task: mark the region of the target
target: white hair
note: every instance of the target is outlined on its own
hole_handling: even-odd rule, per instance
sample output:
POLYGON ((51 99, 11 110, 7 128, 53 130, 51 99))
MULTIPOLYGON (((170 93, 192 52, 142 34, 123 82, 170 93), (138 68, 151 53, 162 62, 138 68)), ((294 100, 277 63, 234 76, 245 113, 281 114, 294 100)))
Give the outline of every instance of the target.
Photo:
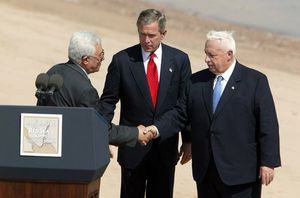
POLYGON ((91 32, 74 32, 72 35, 72 36, 69 43, 68 52, 69 59, 73 61, 74 62, 79 64, 83 56, 91 56, 95 54, 97 45, 101 45, 101 38, 97 35, 91 32))
POLYGON ((206 36, 207 38, 207 40, 219 40, 222 47, 223 48, 226 50, 231 50, 233 53, 234 56, 236 53, 236 46, 235 41, 233 37, 233 32, 231 31, 218 31, 212 30, 208 32, 206 36))

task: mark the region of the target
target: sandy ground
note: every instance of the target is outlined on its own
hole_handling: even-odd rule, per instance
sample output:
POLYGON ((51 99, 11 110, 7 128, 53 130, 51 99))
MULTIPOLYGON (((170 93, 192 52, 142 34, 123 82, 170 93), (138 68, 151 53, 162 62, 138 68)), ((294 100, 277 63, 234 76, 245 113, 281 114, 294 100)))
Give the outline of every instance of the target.
MULTIPOLYGON (((45 71, 53 65, 67 60, 67 48, 71 32, 84 30, 93 31, 102 36, 106 59, 103 63, 100 72, 91 75, 92 82, 101 94, 107 68, 113 54, 122 49, 138 42, 138 38, 136 33, 135 20, 141 10, 150 7, 154 7, 164 11, 168 18, 168 32, 165 42, 185 51, 189 54, 194 72, 201 69, 205 68, 203 50, 205 35, 210 29, 220 29, 234 30, 236 34, 239 61, 263 72, 268 76, 276 105, 280 126, 282 167, 276 170, 276 179, 269 187, 263 187, 263 198, 292 198, 300 194, 300 159, 296 156, 300 155, 299 141, 300 115, 299 89, 300 85, 300 40, 270 33, 257 31, 248 27, 242 27, 211 20, 196 18, 165 7, 143 3, 136 0, 100 0, 96 1, 90 0, 83 1, 77 0, 53 0, 49 1, 31 0, 0 0, 0 56, 1 64, 0 71, 2 76, 0 80, 0 105, 34 105, 36 101, 34 95, 36 89, 34 85, 35 79, 38 74, 45 71)), ((191 173, 191 162, 186 165, 178 165, 177 167, 174 191, 174 198, 196 198, 196 188, 191 173)), ((104 198, 119 197, 120 179, 120 170, 116 158, 117 148, 113 148, 115 155, 102 178, 100 197, 104 198)), ((118 123, 118 116, 115 116, 114 122, 118 123)))

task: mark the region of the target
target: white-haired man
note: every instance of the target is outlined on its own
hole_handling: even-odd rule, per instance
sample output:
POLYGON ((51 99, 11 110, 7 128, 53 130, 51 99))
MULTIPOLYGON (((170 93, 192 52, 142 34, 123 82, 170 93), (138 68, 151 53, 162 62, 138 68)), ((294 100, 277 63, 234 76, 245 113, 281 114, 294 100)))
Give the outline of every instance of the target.
MULTIPOLYGON (((97 35, 91 32, 74 32, 71 37, 68 49, 68 62, 55 65, 48 70, 47 74, 50 76, 54 74, 58 74, 62 76, 63 80, 63 86, 50 97, 44 101, 39 105, 50 106, 82 107, 93 107, 101 114, 99 110, 99 96, 97 91, 90 82, 88 75, 99 71, 101 64, 104 59, 104 50, 101 43, 101 38, 97 35)), ((110 123, 109 136, 109 143, 115 145, 125 145, 131 147, 135 146, 137 141, 145 145, 153 136, 144 136, 143 133, 144 126, 135 127, 119 126, 110 123)))
POLYGON ((176 131, 185 126, 188 121, 191 125, 192 157, 193 177, 197 184, 198 197, 205 198, 259 198, 261 194, 261 188, 262 184, 268 185, 274 178, 274 168, 281 165, 279 149, 279 134, 278 123, 274 103, 267 78, 264 74, 240 64, 235 57, 236 50, 235 41, 231 32, 223 31, 210 31, 207 35, 207 40, 205 45, 206 62, 209 68, 193 74, 183 97, 173 110, 168 112, 154 123, 159 131, 166 131, 160 134, 160 138, 164 139, 172 135, 171 131, 176 131), (167 129, 170 133, 166 133, 167 129))

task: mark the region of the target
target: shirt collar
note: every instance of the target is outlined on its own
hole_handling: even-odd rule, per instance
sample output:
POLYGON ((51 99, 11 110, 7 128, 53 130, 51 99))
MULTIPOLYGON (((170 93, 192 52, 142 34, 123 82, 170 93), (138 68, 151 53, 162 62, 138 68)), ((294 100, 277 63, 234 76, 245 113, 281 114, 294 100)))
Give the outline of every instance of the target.
POLYGON ((236 60, 235 58, 233 62, 226 71, 222 74, 217 75, 216 78, 219 76, 222 76, 225 81, 228 81, 231 75, 232 74, 235 67, 236 61, 236 60))
MULTIPOLYGON (((155 53, 155 57, 159 59, 161 59, 162 55, 162 45, 160 44, 159 46, 154 53, 155 53)), ((150 52, 147 52, 141 47, 143 59, 144 62, 149 58, 150 54, 150 52)))
POLYGON ((88 78, 88 73, 86 71, 80 64, 76 63, 73 63, 80 68, 82 71, 83 69, 83 71, 86 75, 88 78))

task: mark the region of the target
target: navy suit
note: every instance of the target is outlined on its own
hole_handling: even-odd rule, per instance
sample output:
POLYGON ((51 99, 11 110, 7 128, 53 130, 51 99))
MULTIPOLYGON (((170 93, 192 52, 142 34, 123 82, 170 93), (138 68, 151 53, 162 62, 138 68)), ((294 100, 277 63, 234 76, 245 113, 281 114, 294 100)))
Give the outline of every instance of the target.
POLYGON ((155 123, 159 130, 163 130, 170 129, 169 134, 163 133, 161 138, 168 138, 177 127, 183 127, 188 121, 191 125, 192 153, 192 163, 194 180, 201 183, 205 177, 210 163, 213 161, 221 180, 227 185, 237 185, 258 181, 258 170, 260 166, 276 167, 281 165, 279 150, 279 134, 278 123, 274 103, 267 79, 266 75, 242 65, 237 62, 234 70, 223 92, 215 113, 212 113, 212 105, 213 83, 215 75, 207 69, 203 70, 192 75, 184 96, 175 108, 155 123))
MULTIPOLYGON (((166 45, 162 44, 162 55, 161 72, 156 106, 155 110, 152 104, 142 57, 141 47, 139 44, 126 49, 114 55, 111 63, 108 69, 104 90, 101 97, 102 113, 110 121, 113 117, 116 104, 120 99, 121 103, 120 124, 131 126, 142 124, 146 126, 153 124, 153 121, 167 111, 172 109, 176 103, 177 99, 183 94, 186 85, 191 73, 190 61, 188 55, 179 50, 166 45)), ((133 169, 152 163, 163 164, 168 167, 175 167, 178 159, 178 128, 168 140, 160 143, 160 137, 151 142, 146 146, 142 146, 138 145, 134 148, 130 148, 126 146, 119 147, 118 160, 122 168, 133 169)), ((172 192, 173 186, 173 182, 174 168, 170 173, 170 184, 164 184, 157 190, 153 189, 153 193, 160 194, 162 197, 170 197, 164 194, 164 190, 172 192)), ((157 176, 156 180, 163 177, 163 173, 158 169, 150 173, 148 168, 138 175, 148 174, 145 179, 149 178, 149 173, 152 176, 157 176)), ((149 180, 146 188, 150 186, 149 180)), ((161 181, 153 181, 158 183, 161 181)), ((159 132, 164 134, 164 131, 159 132)))

